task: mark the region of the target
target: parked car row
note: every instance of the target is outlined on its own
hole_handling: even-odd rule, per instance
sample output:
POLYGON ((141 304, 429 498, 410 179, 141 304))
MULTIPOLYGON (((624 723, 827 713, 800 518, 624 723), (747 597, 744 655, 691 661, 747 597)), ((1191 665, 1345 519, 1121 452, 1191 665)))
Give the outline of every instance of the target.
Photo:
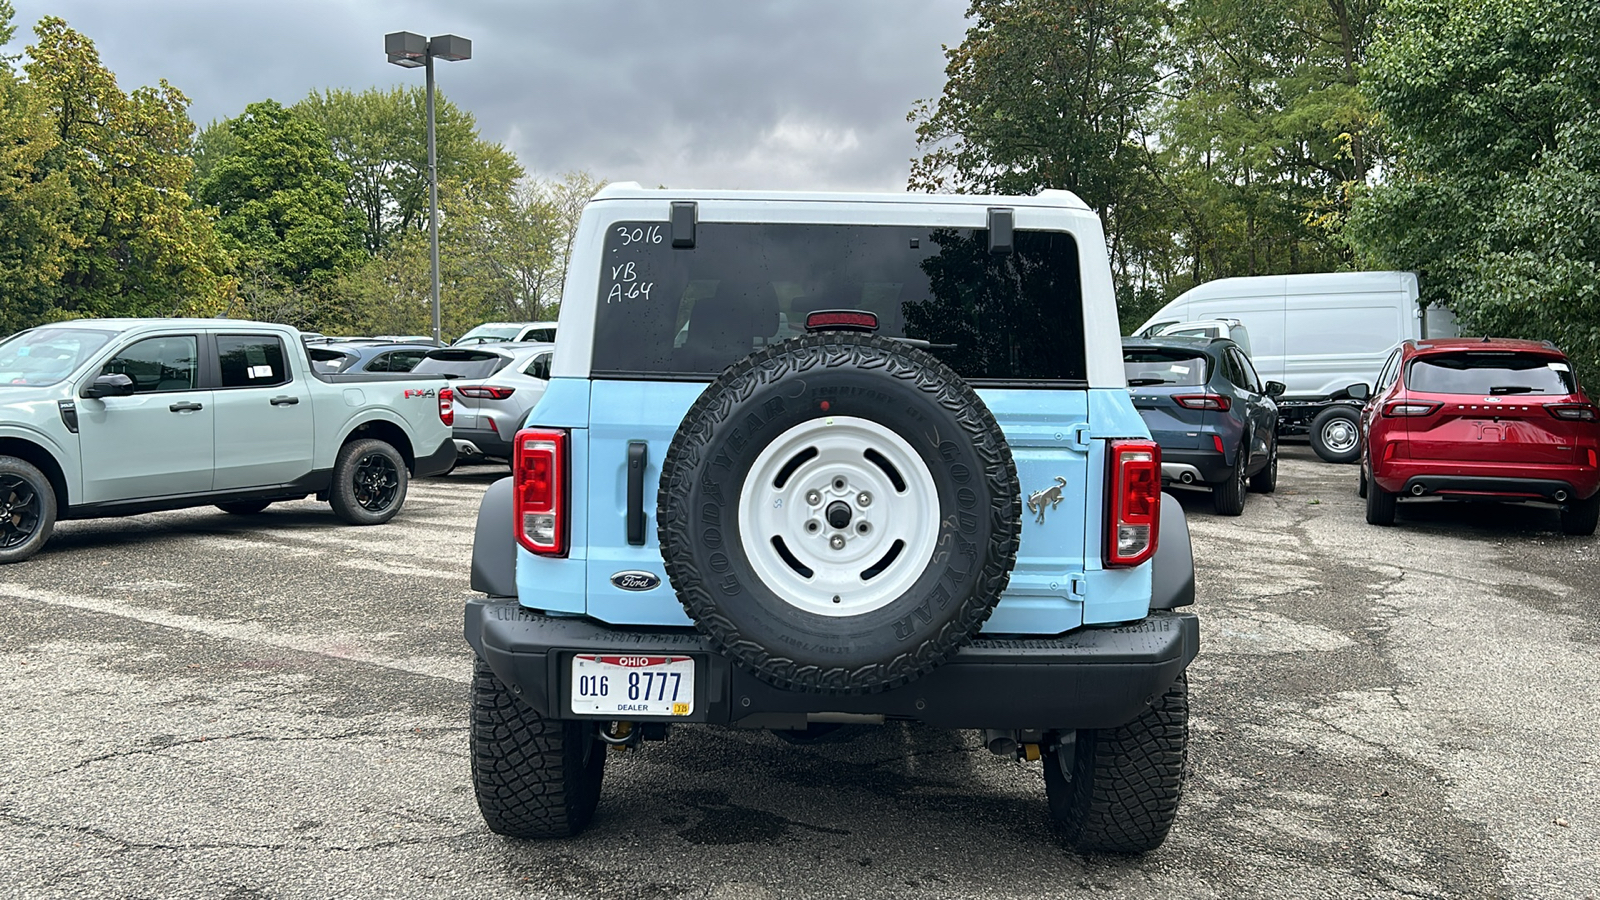
MULTIPOLYGON (((1578 384, 1569 360, 1549 342, 1460 338, 1406 341, 1390 353, 1373 385, 1355 382, 1339 392, 1348 399, 1349 419, 1340 414, 1338 444, 1353 449, 1360 464, 1358 492, 1366 501, 1366 519, 1374 525, 1392 525, 1398 501, 1438 500, 1547 503, 1559 508, 1562 531, 1576 535, 1594 534, 1600 513, 1600 415, 1578 384)), ((1238 339, 1244 336, 1237 324, 1224 321, 1168 327, 1155 337, 1124 339, 1123 358, 1130 394, 1161 449, 1164 482, 1209 486, 1219 515, 1240 515, 1248 489, 1268 493, 1275 489, 1282 383, 1262 380, 1238 339)))

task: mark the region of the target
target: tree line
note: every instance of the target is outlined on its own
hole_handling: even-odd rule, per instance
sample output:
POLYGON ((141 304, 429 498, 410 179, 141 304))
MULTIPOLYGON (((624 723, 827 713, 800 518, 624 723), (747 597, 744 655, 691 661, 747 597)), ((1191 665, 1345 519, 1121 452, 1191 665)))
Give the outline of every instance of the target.
MULTIPOLYGON (((419 88, 317 91, 290 106, 268 99, 248 105, 238 116, 195 129, 182 91, 165 82, 124 93, 101 62, 92 41, 57 17, 42 18, 25 50, 7 55, 16 31, 11 0, 0 1, 0 337, 35 324, 89 316, 223 315, 276 321, 323 333, 428 333, 431 329, 424 93, 419 88)), ((601 184, 582 171, 554 180, 531 179, 506 148, 480 138, 473 116, 438 94, 436 104, 443 331, 453 336, 487 319, 550 319, 558 309, 569 237, 583 204, 601 184)))
POLYGON ((1219 277, 1360 269, 1404 269, 1418 272, 1423 298, 1454 310, 1466 332, 1555 340, 1589 373, 1600 376, 1600 40, 1600 4, 1589 0, 1012 0, 972 0, 964 42, 949 49, 943 94, 910 110, 919 145, 908 184, 912 189, 1029 194, 1046 187, 1073 190, 1104 218, 1124 325, 1134 325, 1184 289, 1219 277))

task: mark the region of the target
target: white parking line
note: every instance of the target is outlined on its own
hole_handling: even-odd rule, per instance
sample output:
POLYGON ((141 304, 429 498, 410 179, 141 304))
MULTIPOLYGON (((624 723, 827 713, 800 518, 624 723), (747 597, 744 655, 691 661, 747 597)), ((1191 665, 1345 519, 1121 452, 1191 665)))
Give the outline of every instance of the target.
POLYGON ((354 644, 363 637, 349 634, 329 635, 289 635, 276 633, 251 622, 209 620, 201 617, 141 607, 107 598, 74 595, 14 584, 0 585, 0 595, 50 605, 111 615, 161 627, 227 640, 252 643, 460 683, 470 681, 470 672, 459 658, 425 657, 393 658, 357 648, 354 644))

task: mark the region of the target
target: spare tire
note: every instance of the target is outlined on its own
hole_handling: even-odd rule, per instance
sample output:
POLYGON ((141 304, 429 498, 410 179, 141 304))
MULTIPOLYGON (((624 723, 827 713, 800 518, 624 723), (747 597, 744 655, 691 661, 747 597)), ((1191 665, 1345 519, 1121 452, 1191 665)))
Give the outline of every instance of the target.
POLYGON ((938 666, 981 627, 1006 586, 1017 552, 1022 511, 1013 455, 987 406, 958 375, 929 354, 904 343, 871 335, 834 333, 802 336, 753 353, 724 371, 702 394, 682 421, 665 456, 657 503, 659 543, 671 584, 690 617, 718 648, 766 683, 789 689, 868 694, 902 685, 938 666))

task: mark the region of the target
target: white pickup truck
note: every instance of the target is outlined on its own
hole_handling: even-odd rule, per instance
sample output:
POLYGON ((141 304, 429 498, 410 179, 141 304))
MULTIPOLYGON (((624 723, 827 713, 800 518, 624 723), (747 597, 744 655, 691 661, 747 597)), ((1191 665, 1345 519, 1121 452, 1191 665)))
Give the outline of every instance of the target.
POLYGON ((108 517, 214 504, 230 514, 256 514, 273 502, 314 496, 329 501, 338 517, 351 524, 380 524, 392 518, 404 503, 409 477, 439 474, 452 468, 457 453, 445 417, 452 399, 441 376, 375 373, 327 375, 314 372, 298 330, 282 325, 223 319, 86 319, 32 328, 0 341, 0 563, 19 562, 40 551, 57 520, 108 517))

